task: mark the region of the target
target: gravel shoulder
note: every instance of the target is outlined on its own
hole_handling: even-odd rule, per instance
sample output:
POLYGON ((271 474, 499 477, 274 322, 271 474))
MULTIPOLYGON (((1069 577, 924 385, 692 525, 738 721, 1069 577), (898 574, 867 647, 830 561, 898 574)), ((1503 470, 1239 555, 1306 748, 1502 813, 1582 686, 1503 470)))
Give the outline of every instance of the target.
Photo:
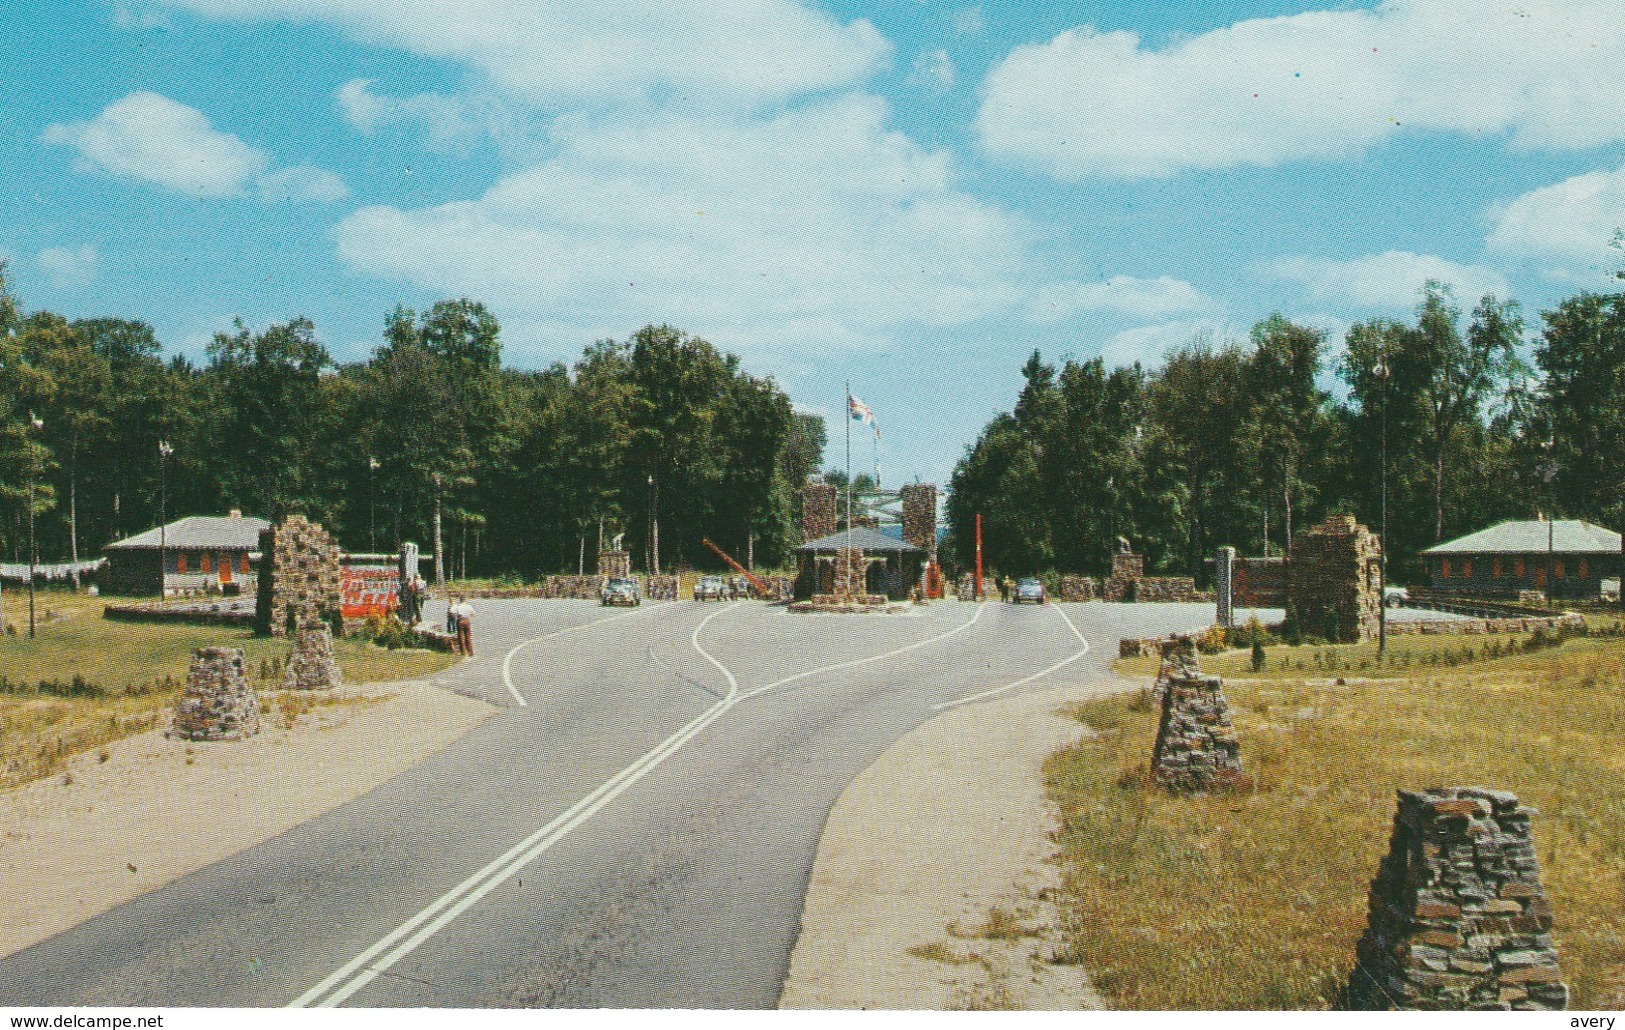
POLYGON ((1061 707, 1081 697, 1075 685, 949 711, 899 740, 847 787, 828 817, 812 874, 800 933, 780 1003, 780 1008, 929 1010, 1003 1008, 1054 1010, 1102 1008, 1081 966, 1056 962, 1054 894, 1060 873, 1051 860, 1056 819, 1045 793, 1041 769, 1047 756, 1085 731, 1079 723, 1060 714, 1061 707))
POLYGON ((308 697, 318 703, 290 726, 273 698, 261 695, 264 730, 246 742, 194 742, 167 738, 159 730, 112 743, 102 752, 76 756, 61 773, 0 793, 0 942, 0 956, 8 955, 333 809, 423 761, 494 714, 496 707, 419 681, 366 684, 308 697))

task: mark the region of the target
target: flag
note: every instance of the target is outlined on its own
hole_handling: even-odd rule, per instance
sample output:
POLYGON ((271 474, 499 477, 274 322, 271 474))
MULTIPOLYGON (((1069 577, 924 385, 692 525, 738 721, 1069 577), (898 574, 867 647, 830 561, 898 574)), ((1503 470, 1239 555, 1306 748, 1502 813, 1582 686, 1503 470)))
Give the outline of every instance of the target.
POLYGON ((852 419, 871 426, 875 426, 875 423, 871 409, 855 396, 848 394, 848 401, 849 414, 852 419))

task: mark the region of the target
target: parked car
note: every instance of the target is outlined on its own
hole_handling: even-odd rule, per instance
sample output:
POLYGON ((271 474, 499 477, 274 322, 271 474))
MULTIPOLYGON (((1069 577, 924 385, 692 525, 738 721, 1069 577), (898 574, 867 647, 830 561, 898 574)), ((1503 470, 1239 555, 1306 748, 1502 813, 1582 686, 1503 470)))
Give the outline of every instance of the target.
POLYGON ((727 584, 721 576, 708 575, 701 577, 694 587, 694 600, 698 601, 713 600, 727 600, 732 593, 727 584))
POLYGON ((1026 602, 1037 604, 1044 604, 1047 600, 1044 586, 1039 579, 1030 577, 1019 580, 1011 594, 1010 599, 1013 604, 1020 604, 1026 602))
POLYGON ((610 578, 601 592, 601 603, 605 606, 637 606, 641 604, 641 592, 635 580, 624 578, 610 578))

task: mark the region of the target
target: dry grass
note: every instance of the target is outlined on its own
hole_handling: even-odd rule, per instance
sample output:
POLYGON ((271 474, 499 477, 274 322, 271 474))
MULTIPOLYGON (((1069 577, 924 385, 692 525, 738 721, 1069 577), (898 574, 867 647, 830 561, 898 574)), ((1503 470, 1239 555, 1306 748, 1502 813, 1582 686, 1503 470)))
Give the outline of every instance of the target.
POLYGON ((1161 1009, 1287 1009, 1328 1007, 1346 978, 1364 922, 1366 889, 1388 844, 1396 788, 1476 784, 1512 790, 1542 811, 1534 827, 1545 880, 1558 919, 1554 932, 1576 1008, 1607 1009, 1625 1005, 1625 751, 1625 644, 1592 640, 1411 678, 1334 680, 1277 674, 1227 685, 1246 765, 1259 783, 1250 794, 1180 800, 1144 783, 1157 717, 1129 695, 1080 706, 1074 714, 1101 732, 1051 757, 1045 772, 1064 819, 1060 839, 1069 894, 1063 918, 1069 949, 1083 959, 1097 988, 1115 1007, 1161 1009))
MULTIPOLYGON (((52 774, 67 757, 161 725, 182 688, 193 650, 214 644, 244 647, 249 670, 261 689, 279 687, 281 670, 292 647, 289 641, 253 637, 249 631, 235 628, 110 622, 101 618, 102 607, 112 599, 43 591, 36 599, 36 611, 61 616, 39 624, 35 640, 22 635, 0 637, 0 674, 10 686, 0 694, 0 789, 52 774), (36 688, 42 680, 59 683, 80 696, 63 696, 36 688), (77 675, 87 689, 72 691, 71 682, 77 675)), ((347 680, 358 683, 428 676, 447 668, 456 657, 438 652, 380 649, 360 640, 336 640, 334 649, 347 680)), ((27 631, 26 594, 7 590, 2 620, 27 631)))

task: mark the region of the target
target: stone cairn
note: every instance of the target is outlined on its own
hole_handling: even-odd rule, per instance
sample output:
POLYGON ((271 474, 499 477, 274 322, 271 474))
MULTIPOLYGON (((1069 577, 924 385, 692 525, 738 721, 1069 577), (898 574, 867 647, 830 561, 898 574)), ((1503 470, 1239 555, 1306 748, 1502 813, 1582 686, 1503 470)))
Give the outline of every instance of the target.
POLYGON ((196 650, 191 662, 186 691, 177 703, 169 735, 190 740, 241 740, 257 734, 260 729, 260 711, 257 697, 248 680, 243 651, 239 648, 214 646, 196 650))
POLYGON ((339 548, 322 526, 295 513, 261 535, 260 617, 262 630, 274 636, 284 636, 307 623, 336 617, 342 608, 342 584, 339 548))
POLYGON ((310 623, 298 629, 295 648, 285 668, 283 686, 284 690, 303 690, 326 689, 341 685, 343 681, 342 673, 334 654, 331 632, 327 625, 320 623, 310 623))
POLYGON ((1472 787, 1397 791, 1398 800, 1389 853, 1382 859, 1370 889, 1368 926, 1357 947, 1357 964, 1348 984, 1348 1007, 1360 1010, 1565 1010, 1568 998, 1550 932, 1553 914, 1541 885, 1530 820, 1535 811, 1508 792, 1472 787))
POLYGON ((936 512, 937 490, 934 484, 915 483, 902 486, 899 492, 901 503, 901 519, 904 542, 931 555, 937 552, 937 521, 936 512))
POLYGON ((837 508, 838 490, 834 484, 819 482, 810 482, 802 489, 802 530, 803 542, 813 541, 834 534, 837 529, 837 508))
POLYGON ((1288 572, 1288 593, 1305 633, 1323 636, 1335 620, 1336 642, 1360 642, 1377 637, 1381 615, 1382 587, 1380 581, 1381 543, 1351 516, 1331 516, 1319 525, 1295 536, 1288 572))
POLYGON ((1238 742, 1228 711, 1221 678, 1201 673, 1190 638, 1178 638, 1163 649, 1163 660, 1156 687, 1162 703, 1161 716, 1153 752, 1152 771, 1153 779, 1175 793, 1192 794, 1242 786, 1247 782, 1241 768, 1238 742))

